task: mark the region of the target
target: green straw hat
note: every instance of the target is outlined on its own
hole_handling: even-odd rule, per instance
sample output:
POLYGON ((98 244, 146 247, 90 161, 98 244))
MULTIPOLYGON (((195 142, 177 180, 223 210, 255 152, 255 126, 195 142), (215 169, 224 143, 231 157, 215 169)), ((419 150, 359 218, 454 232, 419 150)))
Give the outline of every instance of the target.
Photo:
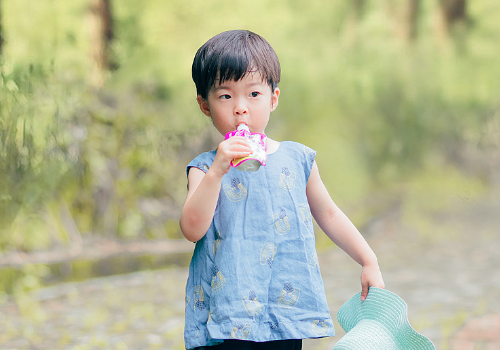
POLYGON ((435 350, 434 346, 429 339, 415 331, 409 323, 407 316, 407 305, 400 297, 393 293, 380 288, 370 287, 368 295, 365 301, 360 301, 360 292, 342 305, 337 314, 338 321, 347 334, 333 347, 333 350, 340 350, 345 349, 354 350, 358 349, 367 350, 435 350))

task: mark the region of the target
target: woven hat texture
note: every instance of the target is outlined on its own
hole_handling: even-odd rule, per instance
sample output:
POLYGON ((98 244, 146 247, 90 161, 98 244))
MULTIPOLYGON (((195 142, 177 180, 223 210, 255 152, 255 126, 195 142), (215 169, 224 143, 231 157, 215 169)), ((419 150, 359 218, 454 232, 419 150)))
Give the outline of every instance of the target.
POLYGON ((429 339, 415 331, 409 323, 407 315, 407 305, 399 296, 387 290, 371 287, 365 301, 360 300, 361 293, 359 293, 342 305, 338 312, 337 317, 339 323, 346 332, 345 336, 334 346, 332 350, 403 350, 435 350, 434 346, 429 339))

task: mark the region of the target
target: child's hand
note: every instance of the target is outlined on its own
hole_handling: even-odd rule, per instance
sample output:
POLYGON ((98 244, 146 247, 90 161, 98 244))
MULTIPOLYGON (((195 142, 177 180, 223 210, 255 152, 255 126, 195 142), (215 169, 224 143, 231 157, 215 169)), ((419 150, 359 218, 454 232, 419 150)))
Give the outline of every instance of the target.
POLYGON ((361 300, 364 301, 368 294, 369 287, 385 288, 385 286, 379 266, 377 264, 371 265, 363 266, 362 270, 361 279, 362 289, 361 296, 361 300))
POLYGON ((252 154, 252 150, 246 139, 240 136, 234 136, 220 143, 213 163, 211 169, 218 172, 221 176, 229 172, 230 168, 230 164, 232 160, 248 156, 252 154))

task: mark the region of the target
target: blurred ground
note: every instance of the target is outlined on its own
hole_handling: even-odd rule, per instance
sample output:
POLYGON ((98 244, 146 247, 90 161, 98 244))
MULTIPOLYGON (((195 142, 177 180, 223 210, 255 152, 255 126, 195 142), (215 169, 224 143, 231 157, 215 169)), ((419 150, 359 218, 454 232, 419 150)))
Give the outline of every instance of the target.
MULTIPOLYGON (((500 242, 497 238, 500 226, 500 196, 490 193, 480 200, 470 201, 459 199, 453 209, 431 219, 435 225, 424 235, 396 222, 387 222, 366 238, 378 255, 387 288, 404 299, 408 305, 408 316, 412 327, 432 340, 438 350, 498 349, 500 334, 500 270, 500 242)), ((92 279, 84 282, 63 284, 37 291, 14 302, 8 299, 0 300, 0 349, 183 349, 184 286, 187 275, 187 268, 173 267, 168 269, 92 279)), ((359 267, 339 248, 320 252, 319 257, 332 317, 343 303, 359 291, 359 267)), ((344 333, 336 323, 337 337, 304 341, 304 350, 330 350, 344 333)))

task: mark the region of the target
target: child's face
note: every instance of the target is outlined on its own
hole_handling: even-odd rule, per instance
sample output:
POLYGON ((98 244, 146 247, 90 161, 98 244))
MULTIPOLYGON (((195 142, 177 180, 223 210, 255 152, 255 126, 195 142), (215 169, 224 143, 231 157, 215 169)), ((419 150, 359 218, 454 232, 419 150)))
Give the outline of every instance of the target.
POLYGON ((264 133, 269 120, 270 114, 278 105, 279 90, 277 87, 272 93, 270 85, 263 81, 259 72, 250 72, 241 79, 237 81, 232 80, 226 81, 219 85, 218 83, 209 91, 207 100, 203 99, 200 95, 197 99, 201 109, 204 114, 212 118, 214 125, 222 135, 234 130, 242 122, 247 124, 251 132, 258 133, 264 133))

